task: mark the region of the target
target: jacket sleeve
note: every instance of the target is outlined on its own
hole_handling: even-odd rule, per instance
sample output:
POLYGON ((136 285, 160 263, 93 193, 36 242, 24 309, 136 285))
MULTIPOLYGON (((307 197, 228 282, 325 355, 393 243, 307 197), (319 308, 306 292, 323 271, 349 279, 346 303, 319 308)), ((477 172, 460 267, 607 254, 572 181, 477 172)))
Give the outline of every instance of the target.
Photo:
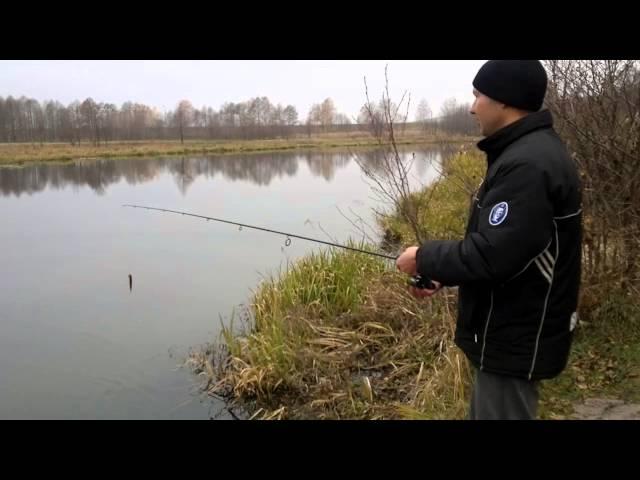
POLYGON ((489 189, 482 200, 482 206, 478 205, 478 225, 460 241, 427 241, 419 249, 416 255, 418 273, 448 286, 452 286, 479 281, 499 282, 508 280, 520 271, 549 244, 553 230, 553 207, 549 192, 547 174, 535 161, 522 159, 503 166, 496 174, 489 189))

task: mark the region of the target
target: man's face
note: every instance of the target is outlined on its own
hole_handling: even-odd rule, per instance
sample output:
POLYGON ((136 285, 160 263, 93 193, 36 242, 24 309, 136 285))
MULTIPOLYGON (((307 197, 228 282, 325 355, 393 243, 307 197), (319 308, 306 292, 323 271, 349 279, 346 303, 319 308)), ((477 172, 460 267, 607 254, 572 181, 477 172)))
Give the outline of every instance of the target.
POLYGON ((471 108, 470 113, 475 116, 480 126, 483 136, 489 136, 499 130, 504 122, 504 117, 505 113, 504 109, 504 105, 490 98, 475 89, 474 88, 473 93, 475 100, 471 108))

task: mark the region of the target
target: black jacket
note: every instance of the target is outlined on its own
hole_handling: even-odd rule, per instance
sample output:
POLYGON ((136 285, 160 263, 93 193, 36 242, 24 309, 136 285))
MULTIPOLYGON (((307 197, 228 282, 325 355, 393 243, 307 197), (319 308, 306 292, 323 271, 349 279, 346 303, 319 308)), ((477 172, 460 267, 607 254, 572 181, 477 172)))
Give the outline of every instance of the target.
POLYGON ((529 115, 481 141, 477 146, 487 154, 488 166, 486 176, 473 199, 465 237, 460 241, 427 241, 417 251, 417 273, 448 286, 459 286, 459 309, 455 341, 475 366, 484 371, 536 380, 555 377, 565 368, 577 319, 576 311, 581 270, 582 213, 580 180, 573 162, 552 126, 552 116, 547 110, 529 115))

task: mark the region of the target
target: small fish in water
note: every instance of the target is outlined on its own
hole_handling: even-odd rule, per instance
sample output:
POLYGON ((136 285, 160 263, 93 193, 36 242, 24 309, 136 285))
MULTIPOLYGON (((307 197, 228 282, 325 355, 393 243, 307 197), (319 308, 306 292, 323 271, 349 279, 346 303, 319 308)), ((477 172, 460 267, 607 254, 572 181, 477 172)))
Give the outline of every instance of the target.
POLYGON ((130 291, 132 291, 132 276, 130 273, 128 276, 129 279, 129 283, 130 291))

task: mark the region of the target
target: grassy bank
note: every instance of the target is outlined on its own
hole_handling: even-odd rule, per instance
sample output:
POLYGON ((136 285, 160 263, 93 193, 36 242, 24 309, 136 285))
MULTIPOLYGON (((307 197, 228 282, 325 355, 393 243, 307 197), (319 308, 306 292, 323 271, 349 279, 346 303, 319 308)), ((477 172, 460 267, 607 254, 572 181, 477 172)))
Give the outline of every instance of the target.
MULTIPOLYGON (((341 135, 331 134, 299 137, 288 139, 233 141, 188 141, 182 144, 178 141, 112 142, 105 145, 95 146, 88 144, 74 145, 59 143, 31 144, 0 144, 0 165, 20 165, 30 162, 61 162, 84 158, 96 158, 143 157, 165 155, 208 154, 226 154, 282 151, 300 149, 322 149, 375 146, 376 142, 374 138, 364 132, 355 134, 341 135)), ((398 144, 424 144, 442 142, 461 142, 469 139, 459 137, 426 136, 415 134, 408 134, 399 139, 398 144)))
MULTIPOLYGON (((255 418, 363 418, 462 419, 466 413, 470 383, 470 368, 464 356, 453 343, 456 309, 456 289, 446 289, 430 300, 416 300, 407 293, 405 277, 395 272, 392 264, 358 254, 329 250, 306 257, 286 270, 269 278, 258 287, 242 325, 231 325, 224 329, 219 342, 192 354, 188 364, 205 380, 208 391, 240 406, 255 418)), ((540 418, 553 419, 570 417, 575 404, 589 397, 620 398, 627 401, 640 401, 640 306, 633 296, 614 291, 599 293, 602 300, 580 310, 581 317, 568 367, 558 378, 542 383, 540 418)), ((461 185, 476 186, 483 175, 484 161, 479 155, 463 154, 452 158, 444 167, 446 175, 424 192, 417 193, 421 199, 431 198, 424 221, 432 238, 460 238, 464 232, 470 196, 461 185)), ((392 214, 379 220, 388 239, 405 246, 413 243, 409 228, 399 216, 392 214)))
POLYGON ((285 272, 264 282, 258 289, 252 303, 253 322, 238 329, 233 324, 223 331, 221 342, 193 355, 190 360, 193 369, 207 379, 210 393, 235 401, 256 418, 312 418, 327 419, 350 418, 412 418, 416 417, 445 418, 463 415, 467 367, 459 352, 451 348, 454 325, 452 321, 453 295, 442 296, 438 302, 423 304, 407 294, 404 277, 388 269, 388 265, 372 257, 339 251, 326 251, 305 258, 285 272))

